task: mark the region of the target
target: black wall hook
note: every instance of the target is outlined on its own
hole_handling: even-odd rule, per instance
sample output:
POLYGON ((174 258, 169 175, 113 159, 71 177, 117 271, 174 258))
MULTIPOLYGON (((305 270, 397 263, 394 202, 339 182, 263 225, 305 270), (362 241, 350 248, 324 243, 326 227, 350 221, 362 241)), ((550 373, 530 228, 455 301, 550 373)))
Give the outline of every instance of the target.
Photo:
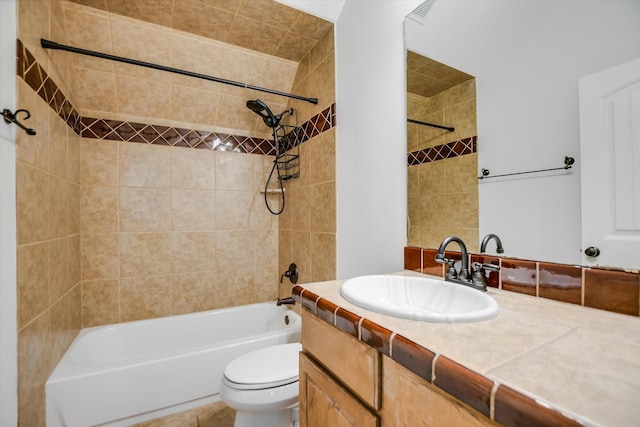
POLYGON ((23 112, 26 114, 23 120, 28 120, 31 116, 29 111, 24 109, 20 109, 13 113, 7 109, 3 109, 2 114, 5 122, 9 124, 13 123, 22 129, 29 135, 36 135, 36 131, 32 128, 28 128, 18 121, 17 116, 19 113, 23 112))

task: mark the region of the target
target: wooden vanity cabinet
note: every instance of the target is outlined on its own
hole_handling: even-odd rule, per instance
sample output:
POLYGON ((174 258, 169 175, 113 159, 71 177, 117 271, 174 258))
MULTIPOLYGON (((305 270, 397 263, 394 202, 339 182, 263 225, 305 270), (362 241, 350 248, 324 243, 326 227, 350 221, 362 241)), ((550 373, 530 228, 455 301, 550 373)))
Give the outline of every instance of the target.
POLYGON ((302 310, 302 339, 303 351, 300 355, 300 427, 375 427, 401 427, 405 426, 446 427, 455 426, 476 427, 497 426, 494 422, 448 395, 388 357, 381 354, 366 344, 322 320, 307 310, 302 310))

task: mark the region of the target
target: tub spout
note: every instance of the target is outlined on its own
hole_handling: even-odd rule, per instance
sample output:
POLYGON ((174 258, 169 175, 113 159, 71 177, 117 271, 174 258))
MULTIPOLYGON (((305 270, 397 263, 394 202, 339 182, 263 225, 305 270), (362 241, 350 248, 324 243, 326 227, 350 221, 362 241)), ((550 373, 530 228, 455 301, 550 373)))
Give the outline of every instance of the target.
POLYGON ((284 298, 278 298, 276 304, 277 306, 286 305, 294 305, 295 303, 295 299, 294 301, 293 297, 288 297, 284 298))

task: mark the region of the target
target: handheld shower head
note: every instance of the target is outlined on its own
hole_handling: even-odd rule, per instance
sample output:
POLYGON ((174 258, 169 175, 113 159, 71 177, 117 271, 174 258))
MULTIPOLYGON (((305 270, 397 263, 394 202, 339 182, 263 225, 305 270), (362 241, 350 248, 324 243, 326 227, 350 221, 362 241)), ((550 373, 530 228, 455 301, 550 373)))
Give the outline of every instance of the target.
POLYGON ((264 123, 269 127, 274 128, 278 126, 280 121, 280 117, 274 115, 269 108, 264 102, 259 99, 247 101, 246 106, 251 110, 263 118, 264 123))

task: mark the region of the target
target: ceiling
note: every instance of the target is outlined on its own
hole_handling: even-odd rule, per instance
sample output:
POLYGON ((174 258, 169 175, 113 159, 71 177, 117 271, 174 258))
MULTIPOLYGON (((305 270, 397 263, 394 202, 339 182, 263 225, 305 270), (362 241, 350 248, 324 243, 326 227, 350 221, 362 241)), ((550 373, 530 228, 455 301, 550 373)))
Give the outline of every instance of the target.
POLYGON ((407 92, 425 97, 431 97, 445 90, 475 77, 443 64, 410 51, 407 51, 407 92))
POLYGON ((333 23, 271 0, 69 0, 75 3, 81 4, 124 16, 195 34, 278 57, 299 62, 326 33, 333 28, 333 23))

